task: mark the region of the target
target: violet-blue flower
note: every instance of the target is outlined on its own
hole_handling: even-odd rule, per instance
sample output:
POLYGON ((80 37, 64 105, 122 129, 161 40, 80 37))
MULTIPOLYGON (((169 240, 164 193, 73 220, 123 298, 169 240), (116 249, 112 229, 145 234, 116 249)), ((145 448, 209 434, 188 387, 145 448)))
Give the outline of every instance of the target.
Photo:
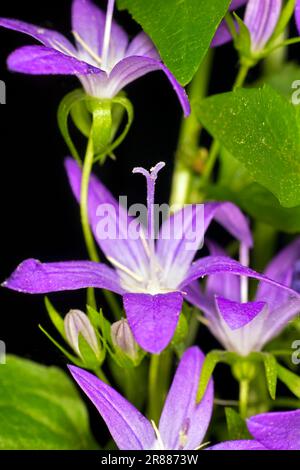
MULTIPOLYGON (((282 4, 282 0, 248 0, 244 17, 244 22, 248 28, 251 36, 251 48, 253 53, 260 52, 271 38, 276 26, 281 12, 282 4)), ((212 46, 218 46, 230 41, 232 37, 224 20, 220 26, 216 34, 212 43, 212 46)), ((242 5, 233 5, 232 10, 242 5)))
POLYGON ((205 436, 211 418, 213 406, 213 384, 211 380, 200 404, 196 405, 196 397, 204 356, 198 347, 191 347, 184 354, 180 362, 165 402, 158 426, 146 418, 131 404, 116 391, 93 375, 82 369, 73 366, 69 367, 74 379, 96 407, 107 425, 111 434, 119 449, 124 450, 195 450, 200 446, 205 436))
MULTIPOLYGON (((107 289, 122 296, 127 319, 137 342, 142 348, 151 353, 159 353, 168 345, 174 334, 187 290, 187 286, 197 279, 218 273, 228 273, 239 276, 248 276, 277 285, 278 283, 225 256, 207 256, 192 263, 199 246, 186 247, 194 232, 194 223, 203 207, 198 205, 187 206, 177 211, 163 222, 156 242, 153 236, 155 232, 153 215, 155 184, 158 173, 165 165, 161 162, 148 172, 142 168, 136 168, 132 171, 146 176, 147 189, 148 225, 134 237, 129 236, 128 228, 133 220, 95 176, 90 179, 88 202, 89 221, 95 237, 107 259, 114 269, 104 264, 87 261, 80 261, 53 263, 42 263, 32 259, 24 261, 4 284, 5 287, 21 292, 43 294, 56 291, 73 290, 90 287, 107 289), (107 204, 113 209, 111 222, 119 236, 113 238, 100 236, 97 229, 99 221, 98 208, 107 204)), ((248 247, 252 245, 252 239, 246 219, 238 208, 230 202, 223 203, 208 203, 204 205, 204 233, 213 219, 219 222, 236 238, 248 247)), ((81 169, 73 159, 67 159, 66 167, 72 189, 76 198, 80 201, 81 169)), ((299 296, 293 291, 282 285, 288 291, 287 296, 299 296)), ((241 306, 241 316, 245 309, 241 306)), ((233 314, 235 320, 236 310, 233 314)))
MULTIPOLYGON (((208 327, 213 334, 228 351, 233 351, 245 357, 252 352, 262 350, 265 344, 280 333, 290 320, 294 318, 300 311, 300 299, 289 295, 288 291, 264 282, 260 282, 253 302, 249 302, 248 295, 247 279, 229 276, 225 274, 219 274, 209 277, 205 291, 202 291, 197 282, 187 288, 188 300, 203 311, 208 321, 208 327)), ((265 270, 265 276, 285 285, 293 287, 294 272, 296 263, 300 256, 300 239, 297 239, 280 252, 270 263, 265 270)), ((215 256, 224 256, 223 249, 211 243, 211 253, 215 256)), ((241 260, 244 264, 248 264, 248 248, 242 247, 243 256, 241 260)))
POLYGON ((16 20, 0 18, 0 26, 26 34, 34 38, 43 44, 42 46, 25 46, 18 49, 11 54, 8 59, 8 66, 10 70, 28 74, 41 75, 58 74, 78 76, 87 94, 99 98, 113 98, 128 84, 149 73, 161 69, 167 76, 177 95, 186 116, 190 114, 190 105, 185 91, 162 61, 151 40, 142 31, 130 43, 128 36, 122 28, 112 20, 115 0, 108 0, 107 16, 89 0, 73 0, 72 11, 72 26, 76 47, 66 38, 58 32, 16 20))
POLYGON ((279 412, 272 412, 260 414, 252 417, 247 420, 247 427, 254 440, 229 441, 219 444, 210 448, 210 450, 300 450, 300 410, 295 411, 279 412))

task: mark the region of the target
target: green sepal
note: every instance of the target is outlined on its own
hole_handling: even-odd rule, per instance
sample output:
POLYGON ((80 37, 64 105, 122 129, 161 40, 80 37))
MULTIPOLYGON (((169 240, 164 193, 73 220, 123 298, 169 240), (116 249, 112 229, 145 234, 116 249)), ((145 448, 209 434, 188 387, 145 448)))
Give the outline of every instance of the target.
POLYGON ((179 320, 173 338, 170 344, 171 348, 173 348, 178 355, 180 356, 184 353, 186 339, 189 331, 189 326, 187 318, 184 312, 184 311, 180 314, 179 320))
POLYGON ((249 432, 245 421, 235 410, 229 407, 226 407, 225 410, 226 419, 229 438, 230 440, 234 440, 253 439, 249 432))
POLYGON ((111 142, 112 134, 112 100, 108 99, 104 99, 100 100, 87 95, 86 99, 87 107, 92 115, 92 124, 91 133, 90 137, 93 143, 93 147, 96 157, 100 155, 102 159, 108 154, 107 149, 111 142))
POLYGON ((297 398, 300 398, 300 377, 291 371, 287 369, 279 364, 277 364, 277 371, 278 377, 288 388, 297 398))
POLYGON ((75 125, 86 138, 89 138, 91 130, 92 124, 92 120, 91 115, 88 110, 85 101, 79 101, 75 103, 74 104, 70 112, 73 121, 75 125))
POLYGON ((278 365, 276 359, 272 354, 268 353, 262 353, 265 371, 268 390, 272 399, 274 400, 276 399, 277 377, 277 369, 278 365))
POLYGON ((49 316, 53 324, 64 340, 67 341, 66 335, 65 333, 64 320, 47 297, 45 297, 44 302, 45 302, 45 306, 47 310, 49 316))
POLYGON ((233 12, 234 17, 237 22, 239 29, 239 33, 235 36, 234 43, 235 47, 238 51, 240 55, 242 64, 243 62, 250 66, 254 65, 256 61, 251 51, 251 34, 247 26, 237 14, 233 12))
POLYGON ((65 96, 62 100, 59 106, 57 114, 58 124, 59 128, 64 139, 72 155, 79 165, 81 165, 81 160, 78 152, 74 144, 69 132, 68 120, 72 109, 76 104, 85 100, 86 96, 85 92, 81 89, 76 89, 70 93, 65 96))
POLYGON ((202 367, 198 390, 197 393, 196 402, 199 403, 202 399, 205 393, 207 386, 217 364, 220 363, 234 364, 239 357, 237 354, 230 352, 218 350, 210 351, 206 356, 202 367))
POLYGON ((99 355, 102 357, 97 357, 97 356, 86 340, 81 333, 79 333, 78 340, 78 344, 81 357, 85 367, 89 369, 94 370, 98 367, 102 365, 104 359, 103 354, 99 355))
POLYGON ((39 328, 55 346, 67 357, 67 359, 76 365, 80 367, 83 367, 83 362, 75 356, 71 354, 53 338, 40 324, 39 327, 39 328))
MULTIPOLYGON (((103 163, 107 155, 113 156, 114 151, 123 141, 126 137, 130 129, 133 122, 134 116, 134 111, 133 107, 131 103, 126 97, 120 96, 112 99, 112 104, 119 105, 123 107, 127 114, 127 122, 124 129, 118 137, 110 144, 104 149, 102 153, 101 152, 94 157, 94 162, 100 161, 98 162, 103 163)), ((116 122, 114 123, 112 119, 111 136, 111 142, 118 129, 116 129, 116 122)), ((118 121, 120 121, 120 116, 117 116, 118 121)), ((112 109, 112 117, 113 115, 113 107, 112 109)))
POLYGON ((283 8, 278 22, 272 36, 270 40, 270 44, 272 44, 274 40, 278 38, 285 30, 288 24, 294 13, 295 8, 296 0, 288 0, 286 4, 283 8))

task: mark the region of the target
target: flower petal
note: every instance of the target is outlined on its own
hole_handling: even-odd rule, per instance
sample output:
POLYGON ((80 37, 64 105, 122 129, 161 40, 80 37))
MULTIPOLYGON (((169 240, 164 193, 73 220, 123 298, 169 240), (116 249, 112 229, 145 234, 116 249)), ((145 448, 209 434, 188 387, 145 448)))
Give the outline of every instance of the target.
POLYGON ((14 51, 8 58, 7 63, 10 70, 22 73, 37 75, 46 75, 50 74, 65 75, 85 75, 103 73, 97 68, 75 58, 62 53, 53 49, 42 46, 24 46, 14 51))
MULTIPOLYGON (((204 296, 212 301, 213 301, 215 295, 223 297, 233 301, 240 301, 241 297, 241 293, 240 278, 236 276, 227 275, 223 273, 218 275, 209 276, 207 280, 204 296)), ((219 245, 211 241, 205 241, 209 249, 210 255, 215 256, 227 256, 226 251, 222 249, 219 245)))
POLYGON ((137 342, 143 349, 151 353, 156 354, 160 353, 170 342, 174 334, 182 307, 183 299, 181 292, 170 292, 172 293, 154 295, 146 294, 138 294, 128 293, 123 296, 124 306, 128 321, 137 342))
POLYGON ((227 441, 213 446, 206 449, 207 450, 221 450, 219 451, 226 450, 258 450, 268 450, 257 441, 253 440, 244 440, 236 441, 232 440, 234 441, 227 441))
POLYGON ((260 274, 253 270, 240 264, 240 263, 228 257, 216 256, 217 257, 208 256, 193 263, 185 279, 181 284, 180 288, 184 289, 185 286, 200 278, 210 275, 221 273, 226 273, 241 276, 246 276, 251 278, 269 283, 279 288, 283 289, 288 293, 290 298, 300 299, 300 294, 286 286, 281 284, 280 283, 269 278, 262 274, 260 274))
POLYGON ((20 292, 34 294, 43 294, 67 290, 74 290, 91 287, 107 289, 120 294, 124 292, 120 285, 118 277, 115 271, 103 264, 86 261, 77 261, 50 263, 42 263, 37 260, 29 259, 19 265, 13 273, 3 284, 4 287, 20 292))
MULTIPOLYGON (((264 273, 266 276, 274 280, 290 287, 292 282, 295 264, 298 259, 300 259, 300 238, 298 238, 281 251, 270 263, 267 267, 264 273)), ((257 300, 267 301, 271 310, 276 309, 282 304, 285 303, 288 297, 286 292, 283 290, 277 289, 263 282, 259 284, 256 297, 257 300)))
MULTIPOLYGON (((77 33, 80 37, 97 55, 101 56, 103 37, 105 25, 105 13, 101 10, 89 0, 73 0, 72 9, 72 26, 73 32, 77 33)), ((82 46, 78 41, 77 47, 80 52, 84 51, 82 46)))
POLYGON ((247 425, 250 432, 254 437, 257 440, 268 449, 273 450, 300 450, 300 410, 295 411, 285 412, 276 412, 266 413, 254 416, 247 420, 247 425))
POLYGON ((69 40, 61 34, 56 31, 48 29, 41 27, 17 20, 8 19, 4 18, 0 18, 0 26, 5 28, 23 33, 32 37, 41 42, 44 46, 62 51, 62 49, 70 51, 71 54, 76 54, 76 50, 69 40))
POLYGON ((232 301, 218 296, 217 295, 216 300, 217 307, 220 314, 224 320, 231 330, 235 330, 239 329, 243 327, 252 321, 256 316, 260 314, 267 304, 264 302, 250 302, 244 303, 232 301))
POLYGON ((126 52, 126 57, 135 56, 142 56, 149 57, 153 59, 160 60, 160 57, 156 49, 154 44, 148 36, 142 31, 134 37, 134 39, 130 43, 128 48, 126 52))
POLYGON ((284 328, 288 323, 291 320, 300 312, 300 299, 291 299, 280 305, 277 309, 271 311, 265 321, 263 332, 262 341, 261 339, 263 345, 273 338, 277 336, 284 328))
POLYGON ((201 443, 206 433, 211 418, 213 407, 213 384, 211 379, 202 401, 196 407, 196 398, 202 366, 204 361, 204 356, 198 347, 194 347, 188 348, 182 357, 178 367, 163 409, 159 425, 160 434, 167 450, 173 450, 177 449, 192 450, 196 449, 201 443))
POLYGON ((110 90, 111 96, 115 95, 127 85, 141 77, 151 72, 161 70, 165 73, 175 91, 180 102, 186 117, 190 114, 190 104, 186 93, 183 87, 178 82, 174 76, 164 64, 159 60, 154 59, 150 57, 134 56, 127 57, 119 62, 113 69, 110 75, 110 90))
POLYGON ((105 421, 113 438, 120 450, 148 450, 152 448, 155 441, 155 434, 150 422, 131 404, 110 386, 106 384, 90 373, 82 369, 73 366, 69 366, 70 371, 74 379, 96 407, 102 417, 105 421))
MULTIPOLYGON (((97 241, 103 252, 109 259, 113 259, 135 273, 143 277, 147 277, 147 268, 149 261, 143 243, 140 238, 131 236, 129 232, 130 228, 134 222, 133 218, 128 217, 127 212, 115 199, 103 184, 93 174, 90 179, 88 201, 89 218, 92 230, 97 241), (112 233, 110 237, 104 232, 104 227, 102 234, 101 221, 104 221, 106 226, 111 227, 112 233)), ((73 193, 78 202, 80 201, 81 179, 81 170, 77 163, 71 158, 65 159, 65 166, 73 193)))
POLYGON ((241 211, 236 205, 230 202, 214 202, 205 204, 205 231, 206 231, 213 219, 221 225, 234 237, 245 245, 246 247, 251 248, 253 245, 253 241, 250 229, 248 220, 241 211))
POLYGON ((157 257, 162 267, 162 282, 170 288, 175 289, 181 283, 189 268, 194 258, 195 254, 203 242, 204 234, 204 204, 197 205, 188 205, 177 211, 165 220, 162 224, 156 246, 156 251, 157 257))
POLYGON ((186 206, 176 212, 163 222, 160 232, 157 244, 157 256, 163 268, 163 282, 169 287, 175 289, 182 281, 188 270, 193 259, 203 240, 204 234, 213 219, 218 222, 236 238, 242 242, 248 247, 252 246, 252 237, 247 220, 238 207, 233 204, 228 202, 222 203, 208 203, 204 205, 200 204, 186 206))
POLYGON ((232 1, 230 5, 230 11, 236 10, 238 8, 242 6, 248 2, 250 0, 232 0, 232 1))
POLYGON ((273 33, 280 15, 282 6, 282 0, 249 0, 247 6, 245 14, 244 21, 249 30, 250 30, 252 42, 252 49, 256 51, 263 49, 273 33))

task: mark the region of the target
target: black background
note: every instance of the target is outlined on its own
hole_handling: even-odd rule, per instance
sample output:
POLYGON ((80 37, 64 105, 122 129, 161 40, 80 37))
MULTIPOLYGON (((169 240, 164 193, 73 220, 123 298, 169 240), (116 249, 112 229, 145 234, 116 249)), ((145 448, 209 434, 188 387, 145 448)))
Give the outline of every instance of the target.
MULTIPOLYGON (((78 207, 71 194, 63 167, 63 161, 68 151, 57 127, 56 118, 57 107, 64 95, 78 86, 77 80, 70 77, 36 77, 11 73, 6 70, 6 58, 11 51, 22 45, 36 43, 32 39, 16 32, 0 29, 0 79, 5 81, 7 88, 7 105, 0 106, 1 180, 0 188, 1 214, 0 279, 4 280, 22 260, 31 257, 46 261, 74 260, 87 258, 80 227, 78 207)), ((173 91, 164 75, 156 71, 127 87, 128 95, 135 107, 135 120, 127 139, 116 152, 117 162, 110 161, 101 169, 97 168, 97 172, 115 195, 129 195, 129 203, 145 201, 145 190, 143 179, 131 174, 131 169, 138 165, 149 167, 161 160, 168 162, 167 168, 161 174, 157 188, 157 202, 166 202, 169 195, 174 156, 182 113, 173 91)), ((0 294, 0 339, 6 342, 8 352, 48 364, 65 365, 65 359, 43 335, 38 328, 39 323, 55 335, 46 314, 42 296, 24 295, 1 289, 0 294)), ((55 29, 67 35, 71 29, 70 13, 71 5, 70 0, 46 2, 31 0, 24 2, 10 0, 9 2, 1 2, 0 16, 14 18, 55 29)), ((229 90, 238 68, 237 58, 230 44, 216 51, 216 57, 210 88, 211 93, 229 90)), ((85 292, 72 292, 51 295, 51 300, 61 312, 65 313, 71 308, 85 308, 85 292)), ((123 11, 116 16, 131 35, 139 31, 139 27, 123 11)), ((217 345, 203 327, 199 336, 199 344, 206 351, 217 345)), ((98 4, 104 8, 106 1, 98 0, 98 4)), ((109 317, 109 313, 103 301, 105 314, 109 317)), ((223 398, 232 394, 225 390, 223 398)), ((223 383, 221 371, 218 379, 223 383)))

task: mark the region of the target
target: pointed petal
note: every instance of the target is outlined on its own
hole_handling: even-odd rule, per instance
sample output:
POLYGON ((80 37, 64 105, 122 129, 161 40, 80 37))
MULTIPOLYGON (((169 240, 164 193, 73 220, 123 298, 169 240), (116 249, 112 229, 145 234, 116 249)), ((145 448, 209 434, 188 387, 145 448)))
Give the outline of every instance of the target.
POLYGON ((256 51, 263 49, 266 44, 271 37, 274 31, 280 15, 282 6, 282 0, 250 0, 247 5, 244 21, 249 30, 250 30, 252 42, 252 49, 256 51))
MULTIPOLYGON (((102 48, 102 44, 105 25, 105 13, 101 10, 89 0, 73 0, 72 9, 72 30, 78 34, 81 38, 97 55, 101 56, 102 48)), ((83 47, 78 42, 77 47, 80 52, 84 51, 83 47)))
POLYGON ((196 398, 204 356, 198 347, 195 346, 188 349, 183 355, 178 367, 173 381, 164 406, 159 425, 159 430, 163 441, 167 450, 183 449, 188 450, 194 450, 200 445, 206 433, 211 418, 213 406, 213 384, 211 379, 210 381, 207 390, 200 404, 196 406, 196 398))
POLYGON ((38 75, 48 75, 52 74, 59 75, 85 75, 103 73, 97 68, 75 58, 62 53, 53 49, 42 46, 24 46, 11 53, 7 60, 8 68, 12 71, 29 74, 38 75))
POLYGON ((223 20, 217 30, 213 39, 211 43, 211 47, 218 47, 227 43, 231 41, 232 40, 232 36, 228 28, 227 24, 225 20, 223 20))
POLYGON ((126 52, 126 57, 135 56, 142 56, 149 57, 153 59, 160 60, 160 57, 153 43, 149 37, 142 31, 134 37, 129 46, 126 52))
POLYGON ((155 440, 155 433, 149 421, 132 405, 116 391, 93 375, 82 369, 73 366, 69 366, 70 371, 74 379, 96 407, 102 417, 106 423, 113 438, 120 450, 148 450, 152 448, 155 440))
POLYGON ((0 26, 5 28, 23 33, 32 37, 41 42, 44 46, 55 49, 60 50, 63 48, 73 54, 76 54, 76 50, 69 40, 56 31, 37 26, 17 20, 8 19, 4 18, 0 18, 0 26))
POLYGON ((204 236, 204 204, 197 205, 188 205, 177 211, 165 220, 162 224, 156 247, 156 251, 157 257, 162 267, 163 275, 162 282, 170 288, 175 289, 181 283, 189 268, 194 258, 195 254, 203 242, 204 236))
MULTIPOLYGON (((297 238, 277 255, 270 263, 267 267, 264 274, 268 277, 287 286, 291 287, 295 265, 297 260, 300 259, 300 238, 297 238)), ((277 309, 281 304, 285 303, 288 297, 285 291, 274 288, 268 284, 264 283, 260 283, 257 291, 256 300, 267 301, 271 309, 277 309)))
POLYGON ((208 256, 193 263, 188 274, 180 287, 183 289, 187 285, 200 278, 210 275, 221 273, 236 275, 241 276, 246 276, 251 278, 269 283, 281 289, 283 289, 288 293, 290 298, 300 299, 300 294, 286 286, 279 283, 249 268, 242 265, 238 262, 230 258, 218 256, 216 257, 208 256))
POLYGON ((222 450, 230 450, 268 450, 268 449, 261 445, 258 441, 252 440, 248 440, 234 441, 235 440, 231 441, 224 442, 208 448, 205 450, 217 450, 215 451, 222 450))
POLYGON ((170 292, 172 293, 154 295, 146 294, 138 294, 128 293, 123 296, 124 306, 128 321, 137 342, 143 349, 151 353, 156 354, 160 353, 170 342, 174 334, 182 307, 183 299, 182 294, 178 292, 170 292))
POLYGON ((225 298, 220 297, 216 297, 216 303, 220 314, 224 320, 231 330, 236 330, 243 327, 252 321, 265 308, 266 304, 265 302, 254 302, 242 303, 229 300, 225 298))
POLYGON ((300 303, 299 299, 291 299, 280 305, 277 309, 270 311, 265 323, 263 330, 262 343, 265 344, 273 338, 277 336, 294 317, 299 314, 300 310, 300 303))
POLYGON ((268 449, 273 450, 300 450, 300 410, 296 411, 284 412, 274 412, 262 414, 254 416, 247 420, 247 425, 250 432, 254 437, 257 440, 268 449))
POLYGON ((241 242, 245 244, 249 248, 253 247, 253 242, 248 220, 241 211, 236 205, 230 202, 214 202, 205 204, 205 231, 206 231, 213 219, 221 225, 234 237, 241 242))
MULTIPOLYGON (((241 296, 240 277, 223 274, 216 274, 208 277, 205 291, 204 296, 212 301, 215 295, 220 296, 233 301, 240 301, 241 296)), ((215 243, 210 241, 206 241, 211 256, 227 256, 227 253, 220 246, 215 243)))
POLYGON ((42 263, 33 259, 28 259, 19 265, 12 275, 3 283, 3 286, 19 292, 34 294, 43 294, 67 290, 74 290, 91 287, 107 289, 120 294, 124 292, 120 286, 118 277, 115 271, 103 264, 86 261, 77 261, 50 263, 42 263))
POLYGON ((178 82, 174 76, 164 64, 159 60, 154 59, 150 57, 135 56, 131 56, 120 61, 113 69, 110 75, 110 92, 113 97, 115 95, 130 83, 147 74, 159 70, 163 71, 169 80, 179 100, 186 117, 190 114, 190 106, 187 95, 183 87, 178 82))
MULTIPOLYGON (((115 199, 103 184, 93 175, 90 179, 88 200, 89 218, 92 230, 99 245, 106 256, 115 260, 125 266, 133 272, 142 276, 147 276, 147 268, 149 261, 143 243, 140 238, 130 236, 130 228, 134 223, 133 219, 127 216, 127 212, 115 199), (108 238, 103 231, 111 227, 113 237, 108 238), (101 225, 101 221, 105 221, 105 226, 101 225)), ((65 159, 65 166, 73 193, 78 202, 80 201, 81 181, 81 170, 76 162, 72 158, 65 159)))

